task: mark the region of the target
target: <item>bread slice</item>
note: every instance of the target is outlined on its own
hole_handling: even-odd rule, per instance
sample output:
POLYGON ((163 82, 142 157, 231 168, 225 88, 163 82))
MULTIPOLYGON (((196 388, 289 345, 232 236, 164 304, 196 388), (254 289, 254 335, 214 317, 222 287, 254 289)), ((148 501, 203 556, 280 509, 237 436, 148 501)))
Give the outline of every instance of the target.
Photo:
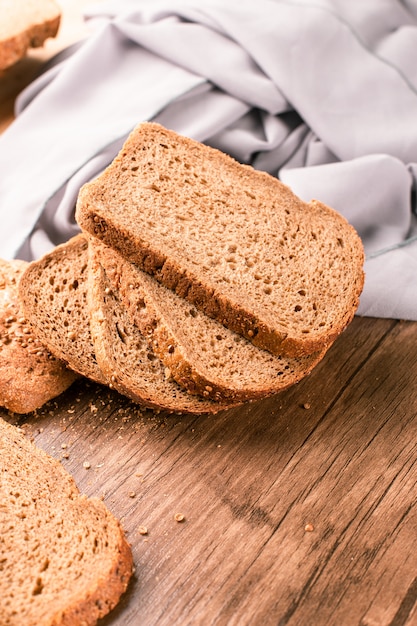
POLYGON ((35 446, 16 428, 0 418, 0 623, 5 626, 85 625, 92 626, 115 606, 126 589, 132 573, 132 553, 119 523, 98 498, 88 498, 80 494, 74 481, 59 462, 35 446))
POLYGON ((119 292, 110 281, 105 270, 100 262, 100 256, 90 248, 90 257, 88 299, 91 330, 97 358, 100 367, 115 388, 123 394, 142 404, 151 408, 183 413, 216 413, 239 403, 235 402, 218 402, 188 393, 173 379, 170 371, 155 354, 148 339, 130 319, 127 310, 122 301, 119 292))
POLYGON ((299 356, 315 353, 331 343, 353 318, 363 285, 363 248, 357 233, 339 213, 316 201, 305 204, 275 177, 238 163, 223 153, 177 134, 153 123, 143 123, 131 133, 119 154, 104 173, 81 188, 77 205, 76 218, 82 229, 97 237, 208 315, 260 347, 279 355, 299 356))
POLYGON ((153 351, 169 369, 173 378, 192 393, 198 393, 219 401, 243 401, 265 397, 279 392, 297 382, 311 371, 324 355, 325 350, 310 356, 298 357, 280 357, 258 348, 242 337, 227 329, 217 321, 213 320, 126 260, 119 253, 94 238, 90 239, 90 249, 96 258, 96 262, 102 265, 112 287, 118 290, 122 299, 121 307, 125 307, 129 312, 129 317, 135 324, 152 342, 153 351))
POLYGON ((27 413, 35 410, 67 389, 78 376, 66 367, 64 362, 55 358, 36 337, 24 317, 20 308, 18 293, 18 286, 20 278, 27 267, 27 263, 19 260, 7 261, 0 259, 0 405, 15 413, 27 413))
POLYGON ((61 11, 55 0, 0 0, 0 71, 12 65, 22 58, 30 47, 40 47, 47 38, 56 36, 60 23, 61 11))
POLYGON ((29 264, 20 281, 19 295, 23 312, 40 341, 58 358, 66 362, 71 369, 98 383, 107 384, 108 380, 97 364, 89 326, 87 309, 88 243, 82 234, 73 237, 70 241, 58 246, 38 260, 29 264))

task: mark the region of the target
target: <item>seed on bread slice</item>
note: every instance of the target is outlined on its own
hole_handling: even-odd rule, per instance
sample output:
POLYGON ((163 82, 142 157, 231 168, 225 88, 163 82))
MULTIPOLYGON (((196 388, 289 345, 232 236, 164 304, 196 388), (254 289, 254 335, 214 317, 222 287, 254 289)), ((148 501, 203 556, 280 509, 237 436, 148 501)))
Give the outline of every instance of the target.
POLYGON ((132 573, 132 554, 120 525, 100 499, 81 496, 74 481, 59 462, 34 445, 17 428, 0 419, 0 623, 9 626, 73 625, 78 624, 92 626, 115 606, 126 589, 132 573))
POLYGON ((67 368, 64 362, 54 357, 39 340, 34 334, 24 316, 19 302, 18 289, 20 278, 28 266, 26 262, 18 260, 8 261, 0 260, 0 405, 13 412, 22 414, 32 412, 67 389, 74 381, 78 377, 76 373, 67 368))
POLYGON ((82 229, 97 237, 208 315, 260 347, 279 355, 300 356, 317 352, 330 345, 352 319, 358 305, 364 279, 363 270, 364 253, 361 241, 353 227, 337 212, 317 201, 304 203, 286 186, 274 177, 237 162, 225 154, 152 123, 142 123, 132 132, 115 160, 100 176, 83 186, 78 197, 76 218, 82 229))
POLYGON ((218 401, 243 401, 265 397, 279 392, 303 378, 324 356, 325 350, 313 355, 298 357, 276 356, 255 346, 250 342, 209 317, 125 259, 113 249, 92 237, 89 243, 91 251, 102 266, 112 286, 118 290, 124 307, 128 310, 130 318, 148 339, 152 341, 153 351, 169 369, 173 378, 192 393, 200 394, 218 401))

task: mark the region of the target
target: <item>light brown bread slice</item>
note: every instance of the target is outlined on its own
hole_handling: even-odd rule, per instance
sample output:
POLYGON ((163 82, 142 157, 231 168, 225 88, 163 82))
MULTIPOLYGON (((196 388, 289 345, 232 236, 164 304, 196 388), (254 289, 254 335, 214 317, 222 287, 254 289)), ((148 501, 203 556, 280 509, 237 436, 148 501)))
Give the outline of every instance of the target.
POLYGON ((275 177, 238 163, 225 154, 179 135, 154 123, 143 123, 132 132, 119 154, 104 173, 81 189, 77 205, 76 217, 81 227, 107 244, 208 315, 259 346, 279 355, 300 356, 318 351, 330 344, 351 320, 357 307, 363 284, 363 248, 357 233, 339 213, 316 201, 305 204, 275 177))
POLYGON ((90 250, 88 301, 89 305, 91 330, 97 358, 100 367, 115 388, 123 394, 142 404, 151 408, 182 413, 215 413, 237 404, 237 401, 216 402, 206 398, 190 394, 174 381, 170 371, 155 354, 148 339, 131 320, 116 288, 111 284, 96 251, 90 250))
POLYGON ((0 419, 0 623, 5 626, 92 626, 115 606, 126 589, 132 573, 132 554, 119 523, 98 498, 88 498, 80 494, 74 481, 60 463, 35 446, 16 428, 0 419))
POLYGON ((53 0, 0 0, 0 71, 12 65, 23 57, 29 48, 41 46, 47 38, 56 36, 60 24, 61 12, 59 5, 53 0))
POLYGON ((32 412, 67 389, 78 376, 66 367, 64 362, 53 357, 33 333, 21 310, 18 295, 18 286, 20 278, 27 267, 27 263, 18 260, 10 261, 0 260, 0 405, 13 412, 20 413, 32 412))
POLYGON ((199 393, 216 400, 241 401, 265 397, 279 392, 303 378, 324 356, 325 351, 304 357, 280 357, 258 348, 241 336, 227 329, 216 321, 208 317, 186 301, 126 260, 117 252, 92 237, 89 247, 103 267, 112 286, 118 290, 122 298, 122 305, 128 309, 130 318, 152 342, 153 350, 169 369, 173 378, 192 393, 199 393))
POLYGON ((97 364, 88 321, 87 300, 87 291, 86 287, 88 271, 87 241, 83 235, 77 235, 68 242, 57 247, 40 259, 29 264, 20 281, 19 292, 22 309, 37 336, 55 356, 68 363, 69 367, 80 374, 97 382, 106 384, 108 382, 97 364))

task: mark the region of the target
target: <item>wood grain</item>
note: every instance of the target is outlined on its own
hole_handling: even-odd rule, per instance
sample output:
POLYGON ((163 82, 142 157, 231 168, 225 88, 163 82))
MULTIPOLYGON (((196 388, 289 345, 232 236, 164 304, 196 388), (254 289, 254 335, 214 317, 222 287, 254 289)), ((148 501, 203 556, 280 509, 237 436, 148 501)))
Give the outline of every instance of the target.
POLYGON ((415 623, 417 565, 413 550, 417 537, 416 501, 417 417, 417 324, 357 318, 311 375, 298 385, 273 398, 211 417, 171 416, 144 411, 109 390, 83 381, 33 416, 20 421, 30 437, 65 464, 84 493, 103 496, 107 505, 121 520, 133 548, 137 574, 122 604, 102 623, 110 625, 240 624, 344 624, 397 626, 415 623), (186 518, 182 523, 174 520, 178 512, 186 518), (90 470, 82 467, 85 460, 91 464, 90 470), (145 526, 149 534, 141 535, 141 526, 145 526))

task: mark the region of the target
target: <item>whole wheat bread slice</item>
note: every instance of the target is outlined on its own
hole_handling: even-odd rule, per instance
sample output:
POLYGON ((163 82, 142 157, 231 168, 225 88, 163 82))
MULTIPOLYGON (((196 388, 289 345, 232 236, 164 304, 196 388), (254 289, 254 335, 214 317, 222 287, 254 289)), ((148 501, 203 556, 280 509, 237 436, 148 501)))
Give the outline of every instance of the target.
POLYGON ((102 265, 112 287, 118 290, 122 299, 122 306, 128 310, 130 318, 151 341, 153 350, 170 371, 173 378, 192 393, 198 393, 219 401, 243 401, 265 397, 279 392, 303 378, 324 356, 325 351, 309 356, 299 357, 280 357, 258 348, 244 338, 227 329, 217 321, 213 320, 126 260, 118 253, 96 239, 91 237, 90 246, 96 257, 96 261, 102 265))
POLYGON ((29 48, 42 46, 46 39, 56 36, 60 24, 61 10, 55 0, 0 0, 0 71, 14 64, 24 56, 29 48))
POLYGON ((130 135, 119 154, 105 172, 80 190, 75 217, 82 228, 107 244, 208 315, 260 347, 279 355, 299 356, 319 351, 330 344, 351 320, 356 310, 363 285, 363 248, 357 233, 339 213, 316 201, 305 204, 275 177, 238 163, 223 153, 177 134, 151 122, 139 125, 130 135))
POLYGON ((190 394, 173 379, 170 371, 155 354, 149 340, 131 320, 116 287, 109 281, 107 274, 100 262, 100 256, 97 251, 90 248, 88 302, 89 306, 91 331, 99 366, 111 382, 112 386, 123 394, 148 407, 172 412, 189 413, 216 413, 239 403, 235 402, 217 402, 198 396, 190 394))
POLYGON ((18 286, 20 278, 27 267, 27 263, 19 260, 10 261, 0 260, 0 405, 13 412, 20 413, 32 412, 67 389, 77 379, 77 374, 66 367, 64 362, 54 357, 33 333, 21 310, 18 295, 18 286))
POLYGON ((59 462, 35 446, 16 428, 0 418, 0 623, 4 626, 92 626, 115 606, 126 589, 132 573, 132 554, 119 523, 98 498, 88 498, 80 494, 74 481, 59 462))
POLYGON ((19 295, 23 312, 30 323, 36 335, 56 357, 66 362, 72 370, 98 383, 107 384, 108 380, 99 367, 96 359, 88 321, 87 300, 88 258, 87 250, 88 243, 82 234, 73 237, 70 241, 58 246, 38 260, 31 262, 20 280, 19 295))

